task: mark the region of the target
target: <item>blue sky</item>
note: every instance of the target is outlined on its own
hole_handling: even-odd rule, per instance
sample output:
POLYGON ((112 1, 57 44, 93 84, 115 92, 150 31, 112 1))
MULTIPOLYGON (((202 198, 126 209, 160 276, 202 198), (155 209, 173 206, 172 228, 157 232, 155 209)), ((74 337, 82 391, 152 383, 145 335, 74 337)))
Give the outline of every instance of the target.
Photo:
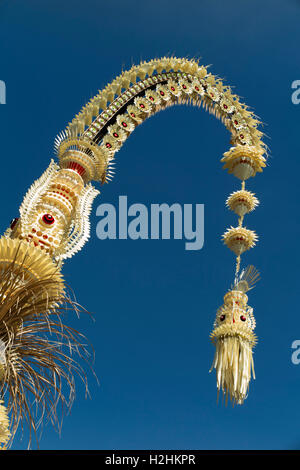
MULTIPOLYGON (((91 399, 85 399, 81 384, 71 414, 65 418, 61 437, 46 425, 40 444, 41 449, 300 449, 299 406, 300 367, 291 363, 292 342, 300 338, 298 262, 300 145, 299 140, 300 105, 291 103, 291 83, 299 78, 300 1, 293 0, 195 1, 113 2, 91 1, 10 1, 0 1, 0 79, 7 84, 7 104, 0 106, 1 138, 1 207, 0 230, 4 231, 12 218, 18 215, 18 208, 27 189, 48 165, 53 153, 53 139, 93 95, 132 63, 168 54, 200 58, 203 65, 212 64, 210 71, 224 78, 263 121, 270 153, 267 169, 246 185, 262 201, 258 209, 246 218, 247 227, 256 230, 260 238, 257 246, 243 257, 243 265, 254 264, 261 272, 262 280, 249 295, 249 304, 254 307, 259 341, 254 354, 257 379, 251 383, 249 396, 243 406, 227 407, 216 403, 215 375, 208 372, 215 352, 208 338, 216 311, 232 281, 235 257, 220 242, 221 234, 237 220, 224 206, 228 194, 240 187, 238 181, 223 171, 219 159, 229 147, 229 134, 219 121, 198 108, 182 107, 170 108, 139 127, 117 155, 117 173, 112 183, 101 188, 91 215, 91 241, 64 266, 65 277, 76 293, 78 301, 94 314, 94 322, 87 317, 69 320, 69 324, 81 330, 93 344, 96 351, 95 370, 100 382, 99 387, 90 373, 91 399), (202 251, 186 251, 182 240, 99 240, 96 235, 96 207, 103 202, 117 204, 119 195, 127 195, 129 203, 205 204, 205 242, 202 251)), ((12 448, 21 450, 25 445, 18 434, 12 448)))

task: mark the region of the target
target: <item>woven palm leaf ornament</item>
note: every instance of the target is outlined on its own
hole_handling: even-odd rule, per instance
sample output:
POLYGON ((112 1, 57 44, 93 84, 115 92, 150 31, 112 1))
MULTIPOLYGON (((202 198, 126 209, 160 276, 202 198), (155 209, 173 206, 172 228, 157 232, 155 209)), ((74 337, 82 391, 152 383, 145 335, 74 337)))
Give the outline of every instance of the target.
MULTIPOLYGON (((5 346, 0 360, 1 400, 8 391, 7 412, 11 414, 12 425, 11 432, 27 421, 34 431, 37 427, 28 395, 32 395, 35 403, 41 404, 41 412, 56 421, 58 402, 64 400, 61 383, 64 378, 70 386, 72 395, 74 390, 73 377, 69 362, 78 373, 77 363, 60 349, 64 340, 78 351, 81 345, 79 334, 61 323, 61 318, 67 305, 75 307, 67 295, 61 269, 64 261, 80 250, 90 236, 89 214, 94 199, 99 193, 90 182, 108 183, 113 178, 116 153, 138 125, 157 112, 175 104, 192 104, 204 108, 221 120, 231 133, 231 147, 221 160, 227 170, 241 181, 241 189, 231 194, 227 200, 227 207, 238 215, 237 227, 230 227, 223 236, 224 242, 236 255, 236 268, 233 284, 224 297, 224 305, 219 308, 211 337, 217 348, 212 367, 216 369, 218 391, 222 390, 233 402, 242 403, 246 397, 253 368, 252 349, 256 341, 253 331, 255 324, 252 308, 248 306, 247 292, 253 287, 259 275, 253 266, 240 272, 240 256, 256 244, 257 235, 243 225, 245 215, 254 210, 258 203, 256 196, 245 189, 245 181, 260 172, 266 165, 266 148, 263 142, 258 120, 231 90, 197 61, 171 57, 143 62, 124 72, 91 99, 60 134, 54 139, 58 163, 51 161, 50 166, 28 191, 20 208, 20 215, 11 224, 0 241, 0 267, 1 271, 0 296, 0 339, 5 346), (42 334, 54 329, 59 341, 47 341, 42 334)), ((8 438, 7 421, 0 404, 0 440, 5 444, 8 438)))

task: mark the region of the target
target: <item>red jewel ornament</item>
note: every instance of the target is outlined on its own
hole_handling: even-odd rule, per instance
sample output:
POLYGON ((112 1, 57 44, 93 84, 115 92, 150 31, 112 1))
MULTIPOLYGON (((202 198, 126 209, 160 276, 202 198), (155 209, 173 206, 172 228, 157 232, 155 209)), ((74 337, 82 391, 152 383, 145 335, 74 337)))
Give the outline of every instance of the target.
POLYGON ((44 214, 42 217, 43 222, 48 225, 52 225, 53 224, 55 220, 51 214, 44 214))
POLYGON ((246 317, 242 315, 240 317, 241 321, 246 321, 246 317))
POLYGON ((224 321, 225 319, 225 315, 221 315, 220 317, 220 321, 224 321))

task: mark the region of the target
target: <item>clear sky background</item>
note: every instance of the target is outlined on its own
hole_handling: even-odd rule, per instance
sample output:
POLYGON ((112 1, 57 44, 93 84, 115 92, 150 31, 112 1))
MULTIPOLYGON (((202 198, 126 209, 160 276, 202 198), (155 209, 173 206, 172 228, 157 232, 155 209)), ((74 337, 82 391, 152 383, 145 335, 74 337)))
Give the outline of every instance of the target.
MULTIPOLYGON (((262 280, 249 295, 249 304, 254 307, 259 341, 254 354, 257 379, 251 382, 249 396, 244 405, 234 407, 217 404, 215 374, 208 373, 215 350, 209 339, 216 311, 233 279, 234 256, 220 241, 221 234, 237 220, 225 207, 225 200, 231 192, 239 188, 239 181, 225 172, 219 160, 229 147, 229 133, 220 122, 203 110, 189 107, 173 107, 150 119, 137 129, 117 155, 117 173, 112 183, 101 188, 101 195, 94 203, 91 218, 91 239, 78 255, 65 263, 64 276, 76 293, 78 301, 92 313, 95 321, 86 316, 67 319, 69 324, 81 330, 93 344, 96 352, 95 370, 101 385, 89 374, 91 399, 85 399, 83 387, 78 383, 77 398, 70 415, 65 418, 61 437, 49 426, 45 427, 40 443, 40 449, 300 449, 300 365, 291 363, 292 342, 300 338, 299 289, 299 234, 300 106, 291 103, 292 81, 299 79, 300 0, 237 0, 133 1, 11 1, 0 1, 0 79, 6 82, 8 104, 0 106, 1 140, 1 206, 0 231, 4 231, 12 218, 18 215, 18 208, 28 187, 44 171, 53 155, 53 139, 89 99, 124 69, 140 61, 171 54, 188 57, 199 57, 204 65, 212 64, 210 71, 223 78, 262 119, 270 152, 267 169, 246 185, 262 201, 258 209, 246 218, 247 227, 256 230, 260 238, 257 247, 243 256, 243 265, 254 264, 261 272, 262 280), (129 203, 201 203, 205 204, 205 244, 201 251, 185 251, 183 240, 99 240, 96 235, 96 207, 103 202, 118 205, 118 195, 127 195, 129 203)), ((27 441, 17 434, 13 449, 23 449, 27 441)))

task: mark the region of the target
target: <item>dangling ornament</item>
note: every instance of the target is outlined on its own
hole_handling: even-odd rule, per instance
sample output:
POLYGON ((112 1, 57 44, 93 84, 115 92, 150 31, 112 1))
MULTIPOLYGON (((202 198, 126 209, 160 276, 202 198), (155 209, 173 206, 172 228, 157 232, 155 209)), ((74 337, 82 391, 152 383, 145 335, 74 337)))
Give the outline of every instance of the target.
POLYGON ((248 299, 246 292, 252 288, 260 276, 253 266, 250 266, 236 278, 233 288, 224 296, 224 304, 218 309, 211 338, 216 347, 215 355, 211 371, 214 367, 216 370, 218 394, 222 390, 226 397, 226 401, 230 398, 233 403, 242 404, 247 396, 251 375, 255 378, 252 350, 256 343, 256 337, 253 331, 255 327, 255 320, 253 314, 253 309, 247 305, 248 299))
POLYGON ((254 231, 246 229, 245 227, 240 226, 235 228, 231 226, 223 236, 224 242, 238 257, 247 250, 253 247, 257 240, 257 236, 254 231))
POLYGON ((240 190, 235 192, 230 195, 225 204, 229 207, 229 209, 236 213, 240 217, 244 217, 248 213, 254 210, 259 203, 258 199, 256 198, 254 194, 248 191, 244 190, 240 190))
MULTIPOLYGON (((233 403, 242 404, 247 396, 251 376, 255 377, 252 350, 256 343, 256 337, 253 332, 255 324, 252 308, 247 305, 248 299, 246 292, 254 287, 260 275, 252 265, 239 274, 240 270, 241 255, 255 245, 258 239, 256 233, 243 226, 244 216, 254 210, 260 202, 253 193, 245 190, 245 180, 261 171, 265 164, 265 159, 260 149, 246 144, 231 148, 229 152, 225 153, 222 161, 225 162, 224 168, 242 181, 241 189, 231 194, 226 201, 227 207, 239 216, 238 226, 229 228, 222 236, 224 243, 236 256, 236 267, 234 287, 224 296, 224 304, 218 310, 211 338, 216 347, 215 356, 211 370, 216 369, 218 395, 221 389, 226 397, 226 404, 229 398, 233 403)), ((239 135, 240 139, 246 135, 243 129, 239 129, 239 135)))

